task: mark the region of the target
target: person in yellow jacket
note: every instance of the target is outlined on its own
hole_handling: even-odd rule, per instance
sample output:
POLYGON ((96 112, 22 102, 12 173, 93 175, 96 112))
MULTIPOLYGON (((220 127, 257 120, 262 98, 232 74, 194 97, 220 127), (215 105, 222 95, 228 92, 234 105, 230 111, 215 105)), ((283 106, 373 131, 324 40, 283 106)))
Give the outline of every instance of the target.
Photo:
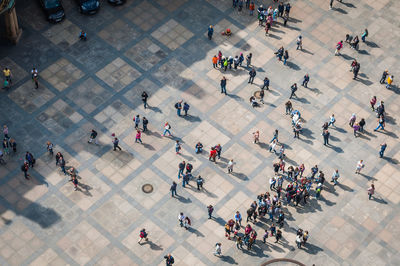
POLYGON ((394 79, 393 75, 390 75, 387 79, 387 83, 386 88, 390 88, 390 87, 393 82, 393 77, 394 79))

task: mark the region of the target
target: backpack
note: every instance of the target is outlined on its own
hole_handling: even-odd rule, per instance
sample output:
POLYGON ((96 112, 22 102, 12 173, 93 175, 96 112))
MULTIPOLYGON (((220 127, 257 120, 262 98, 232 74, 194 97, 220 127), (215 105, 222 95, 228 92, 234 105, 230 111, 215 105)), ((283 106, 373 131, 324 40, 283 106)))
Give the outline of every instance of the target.
POLYGON ((21 171, 25 172, 25 165, 22 165, 21 167, 21 171))
POLYGON ((180 108, 179 107, 178 103, 176 103, 175 106, 176 109, 180 108))

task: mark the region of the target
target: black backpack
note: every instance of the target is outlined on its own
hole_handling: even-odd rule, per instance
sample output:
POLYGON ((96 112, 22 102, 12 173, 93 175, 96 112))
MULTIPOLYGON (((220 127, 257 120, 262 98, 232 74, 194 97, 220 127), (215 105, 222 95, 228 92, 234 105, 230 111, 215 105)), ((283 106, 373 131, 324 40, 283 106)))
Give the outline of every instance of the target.
POLYGON ((176 110, 177 109, 178 109, 179 106, 177 102, 175 105, 176 110))
POLYGON ((21 167, 21 171, 25 172, 25 165, 22 165, 21 167))

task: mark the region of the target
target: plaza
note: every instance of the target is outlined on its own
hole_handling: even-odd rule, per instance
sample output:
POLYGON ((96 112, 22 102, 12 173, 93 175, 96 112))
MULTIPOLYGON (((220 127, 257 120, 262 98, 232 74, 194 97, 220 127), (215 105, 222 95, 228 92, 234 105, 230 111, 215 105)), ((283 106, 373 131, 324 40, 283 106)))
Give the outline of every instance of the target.
MULTIPOLYGON (((8 90, 2 89, 0 97, 0 126, 8 125, 10 137, 17 141, 17 153, 4 154, 5 165, 0 165, 0 265, 165 265, 164 255, 171 253, 177 265, 259 265, 272 259, 287 258, 309 265, 400 265, 400 196, 399 90, 397 86, 400 34, 400 1, 390 0, 333 1, 333 9, 329 9, 329 0, 291 0, 290 17, 285 27, 280 17, 272 26, 267 37, 256 16, 250 16, 246 7, 239 13, 230 0, 129 0, 122 6, 115 7, 102 0, 98 14, 91 16, 80 15, 75 0, 62 0, 67 18, 59 24, 48 24, 38 1, 17 0, 16 10, 22 33, 16 46, 2 36, 0 40, 0 69, 9 68, 12 72, 12 84, 8 90), (308 204, 284 205, 285 221, 282 240, 277 244, 272 236, 262 243, 263 232, 272 224, 264 218, 251 225, 259 235, 251 250, 237 248, 235 242, 225 237, 224 224, 239 211, 246 219, 246 211, 261 193, 270 192, 269 181, 274 174, 273 164, 280 160, 268 149, 275 129, 279 129, 279 142, 285 145, 286 167, 305 165, 305 176, 315 164, 324 172, 326 180, 319 200, 315 199, 314 184, 308 204), (248 83, 250 68, 244 64, 236 70, 213 68, 212 58, 219 50, 226 57, 252 53, 252 65, 257 72, 253 85, 248 83), (77 192, 46 149, 46 141, 54 143, 54 151, 63 153, 67 168, 77 168, 79 187, 77 192), (284 114, 292 83, 298 84, 297 97, 291 99, 294 109, 301 112, 303 131, 294 139, 290 116, 284 114), (197 191, 195 178, 184 189, 178 176, 178 166, 183 160, 193 165, 193 176, 204 177, 204 190, 197 191), (348 34, 360 36, 366 27, 369 33, 356 51, 345 44, 339 57, 334 55, 336 44, 348 34), (369 105, 373 95, 385 103, 386 126, 384 131, 373 131, 378 124, 376 114, 369 105), (142 134, 143 144, 135 143, 134 117, 138 114, 149 119, 148 131, 142 134), (262 86, 265 76, 270 79, 270 89, 265 91, 264 103, 254 109, 248 100, 262 86), (365 132, 355 137, 348 123, 352 113, 366 121, 365 132), (321 127, 333 113, 336 118, 335 127, 330 127, 330 146, 324 146, 321 127), (35 167, 29 169, 30 180, 25 180, 21 168, 27 150, 36 157, 35 167), (300 228, 309 232, 307 244, 301 248, 296 247, 296 230, 300 228), (389 89, 378 82, 385 68, 394 76, 394 83, 389 89), (222 144, 221 161, 209 162, 209 150, 217 144, 222 144), (174 105, 181 100, 191 105, 187 116, 178 117, 174 105), (274 53, 282 46, 290 52, 287 66, 279 62, 274 53), (188 231, 179 226, 178 216, 181 211, 190 218, 193 224, 188 231), (359 76, 355 81, 349 67, 354 58, 361 64, 359 76), (39 88, 35 91, 30 72, 34 66, 39 70, 39 88), (219 93, 221 76, 227 77, 227 95, 219 93), (149 242, 137 243, 142 228, 149 232, 149 242), (88 143, 92 128, 98 132, 98 145, 88 143), (339 184, 335 186, 329 182, 335 169, 340 173, 339 184), (162 137, 165 122, 170 122, 172 137, 162 137), (373 199, 368 200, 367 189, 373 181, 376 189, 373 199), (118 137, 122 151, 113 151, 113 134, 118 137), (170 187, 173 181, 178 182, 177 197, 171 197, 170 187), (222 257, 213 255, 216 242, 222 243, 222 257), (148 108, 144 108, 141 95, 144 90, 149 94, 148 108), (227 164, 232 159, 236 162, 233 174, 227 174, 227 164), (365 165, 360 174, 354 174, 358 160, 363 160, 365 165), (195 146, 199 141, 205 146, 202 154, 195 154, 195 146), (253 144, 253 132, 259 130, 261 143, 253 144), (381 143, 387 143, 385 156, 378 158, 381 143), (301 34, 304 48, 296 51, 296 40, 301 34), (307 88, 300 85, 306 73, 311 77, 307 88), (212 41, 207 37, 208 25, 215 26, 212 41), (88 33, 87 42, 78 39, 81 29, 88 33), (175 154, 175 140, 182 144, 181 154, 175 154), (207 207, 214 205, 213 219, 208 219, 207 207), (232 37, 220 35, 227 28, 232 29, 232 37), (142 189, 147 183, 153 187, 149 194, 142 189)), ((263 0, 253 2, 258 5, 278 7, 276 2, 263 0)), ((277 262, 270 265, 295 265, 277 262)))

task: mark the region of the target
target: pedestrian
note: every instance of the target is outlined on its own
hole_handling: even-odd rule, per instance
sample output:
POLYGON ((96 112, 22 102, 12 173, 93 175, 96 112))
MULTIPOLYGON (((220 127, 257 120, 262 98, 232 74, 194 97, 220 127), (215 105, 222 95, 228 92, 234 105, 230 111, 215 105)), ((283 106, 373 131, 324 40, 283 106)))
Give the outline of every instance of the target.
POLYGON ((16 146, 17 148, 17 144, 14 139, 11 138, 10 141, 10 146, 13 150, 14 153, 18 152, 17 151, 16 146))
POLYGON ((95 141, 95 144, 98 145, 98 142, 96 138, 98 134, 93 128, 90 133, 90 137, 89 138, 88 143, 93 143, 91 142, 95 141))
POLYGON ((236 70, 239 64, 239 57, 237 56, 235 56, 234 61, 234 69, 236 70))
POLYGON ((267 19, 265 29, 265 35, 268 36, 269 31, 271 27, 271 23, 269 19, 267 19))
POLYGON ((303 87, 307 88, 307 87, 309 80, 309 76, 307 73, 304 77, 302 85, 303 87))
POLYGON ((368 35, 368 31, 369 30, 365 29, 361 36, 362 41, 365 42, 365 39, 368 35))
POLYGON ((252 53, 249 53, 246 57, 246 64, 248 68, 251 64, 252 57, 252 53))
POLYGON ((335 56, 336 55, 340 55, 340 51, 343 47, 343 41, 342 40, 336 44, 335 56))
POLYGON ((186 230, 188 230, 191 225, 191 221, 189 217, 187 215, 184 220, 184 225, 183 225, 186 230))
POLYGON ((216 243, 215 248, 215 250, 214 255, 217 256, 221 256, 222 251, 221 250, 221 245, 223 244, 219 243, 216 243))
POLYGON ((365 166, 363 162, 363 160, 359 160, 357 164, 355 173, 358 174, 360 174, 360 172, 364 167, 365 166))
POLYGON ((332 125, 336 127, 334 124, 336 121, 334 114, 333 113, 330 117, 329 123, 328 124, 328 128, 331 124, 332 125))
POLYGON ((242 66, 242 64, 244 60, 244 58, 243 53, 240 53, 239 60, 239 66, 242 66))
POLYGON ((242 245, 243 247, 243 242, 242 237, 239 236, 236 240, 236 245, 238 249, 242 249, 243 248, 242 245))
POLYGON ((324 141, 324 145, 326 145, 324 146, 329 145, 329 140, 330 134, 328 130, 324 130, 322 136, 323 134, 324 141))
POLYGON ((178 216, 178 220, 181 227, 183 227, 184 219, 185 219, 185 215, 181 212, 178 216))
POLYGON ((167 254, 169 255, 164 256, 164 258, 166 261, 166 266, 172 266, 174 263, 174 259, 171 254, 167 254))
POLYGON ((334 184, 334 186, 338 184, 338 179, 340 176, 338 170, 339 169, 336 169, 333 174, 332 177, 331 183, 332 181, 334 184))
POLYGON ((28 163, 30 168, 31 167, 33 168, 35 164, 36 161, 32 154, 28 151, 27 150, 25 157, 25 159, 28 163))
POLYGON ((183 108, 185 115, 186 117, 187 115, 188 111, 190 107, 190 105, 186 102, 184 102, 183 108))
POLYGON ((72 182, 74 186, 74 190, 77 191, 78 189, 78 181, 76 177, 76 175, 75 175, 73 176, 72 177, 71 182, 72 182))
MULTIPOLYGON (((5 165, 6 163, 3 158, 3 153, 0 149, 0 163, 5 165)), ((23 171, 22 168, 21 170, 23 171)))
POLYGON ((253 83, 254 79, 256 75, 256 71, 253 67, 249 73, 249 77, 250 75, 248 83, 254 84, 253 83))
POLYGON ((287 101, 285 104, 285 114, 287 115, 291 114, 292 110, 292 105, 291 101, 287 101))
POLYGON ((209 160, 214 162, 215 164, 216 162, 216 160, 217 152, 214 147, 212 147, 210 152, 209 159, 209 160))
POLYGON ((303 243, 302 243, 304 247, 305 245, 306 244, 308 239, 309 233, 308 231, 305 231, 303 235, 303 243))
POLYGON ((265 229, 265 232, 263 236, 263 242, 265 245, 266 242, 267 237, 268 239, 268 231, 269 230, 265 229))
POLYGON ((286 50, 285 49, 284 54, 283 56, 284 60, 283 64, 286 65, 287 61, 287 60, 289 57, 288 50, 286 50))
POLYGON ((358 123, 355 123, 353 126, 353 133, 356 138, 358 136, 358 132, 360 129, 360 127, 358 123))
POLYGON ((213 68, 217 68, 218 64, 218 58, 215 54, 212 59, 213 68))
POLYGON ((224 71, 226 71, 228 66, 228 62, 227 58, 223 57, 223 61, 224 71))
POLYGON ((173 136, 172 135, 170 131, 171 127, 169 123, 167 121, 164 126, 164 131, 162 136, 165 136, 166 133, 170 134, 169 135, 169 136, 173 136))
POLYGON ((221 94, 224 93, 226 94, 224 95, 228 94, 226 92, 226 85, 227 81, 225 76, 223 76, 220 83, 221 89, 221 94))
POLYGON ((239 211, 236 211, 236 212, 234 217, 236 222, 239 223, 240 226, 243 226, 241 225, 242 217, 239 211))
POLYGON ((67 176, 67 173, 65 169, 66 162, 65 161, 63 157, 64 156, 60 156, 58 162, 59 165, 61 169, 65 176, 66 174, 67 176))
POLYGON ((182 174, 183 177, 184 173, 184 170, 186 165, 185 161, 181 161, 183 162, 179 163, 178 168, 179 172, 178 170, 178 178, 179 180, 182 174))
POLYGON ((230 237, 231 232, 231 228, 228 223, 226 223, 224 229, 225 227, 225 238, 226 236, 228 240, 232 239, 230 237))
POLYGON ((255 132, 253 132, 253 136, 254 140, 253 142, 254 144, 259 143, 259 131, 258 130, 255 132))
POLYGON ((144 109, 146 109, 148 105, 147 102, 149 96, 148 95, 144 90, 141 95, 144 106, 144 109))
POLYGON ((265 78, 263 82, 263 87, 262 85, 261 89, 262 91, 265 87, 268 91, 269 90, 269 86, 270 82, 268 78, 269 77, 265 77, 265 78))
POLYGON ((174 180, 170 188, 171 193, 171 197, 177 196, 176 190, 177 188, 177 184, 174 180))
POLYGON ((375 107, 374 107, 377 101, 376 95, 375 97, 374 95, 370 101, 370 103, 372 111, 375 111, 375 107))
POLYGON ((47 141, 47 150, 52 157, 54 153, 53 150, 53 144, 49 141, 47 141))
POLYGON ((228 163, 228 167, 227 165, 228 170, 228 174, 231 174, 233 171, 233 167, 235 163, 236 165, 235 161, 234 163, 232 158, 228 163))
POLYGON ((212 25, 211 24, 208 28, 208 33, 207 33, 209 40, 211 40, 213 35, 214 30, 212 25))
POLYGON ((353 70, 353 79, 354 81, 357 77, 360 69, 360 63, 357 63, 353 70))
POLYGON ((149 122, 148 121, 146 118, 147 117, 143 117, 142 121, 143 127, 143 132, 149 131, 148 130, 147 126, 149 122))
MULTIPOLYGON (((29 166, 27 162, 23 162, 25 163, 21 166, 21 170, 24 172, 24 176, 26 180, 29 180, 29 176, 30 176, 28 173, 29 166)), ((1 163, 5 164, 4 160, 2 158, 2 153, 0 157, 0 162, 3 162, 1 163)))
POLYGON ((290 14, 291 7, 290 3, 287 3, 285 7, 285 14, 288 18, 289 16, 289 12, 290 14))
POLYGON ((178 139, 177 141, 176 139, 175 148, 176 154, 180 154, 181 146, 178 139))
POLYGON ((35 89, 38 89, 39 86, 38 81, 38 70, 35 68, 34 67, 31 71, 32 81, 33 81, 35 85, 35 89))
POLYGON ((79 39, 85 41, 87 40, 87 33, 82 30, 81 30, 79 34, 79 39))
POLYGON ((209 205, 208 207, 207 205, 208 215, 209 216, 208 219, 212 219, 212 214, 214 210, 213 206, 211 205, 209 205))
POLYGON ((7 81, 11 86, 12 82, 12 78, 11 80, 12 76, 11 71, 9 68, 5 67, 3 71, 4 77, 6 82, 7 81))
POLYGON ((178 101, 175 105, 175 107, 177 111, 177 115, 180 116, 181 116, 182 104, 183 101, 181 100, 182 101, 178 101))
POLYGON ((196 180, 197 186, 197 190, 199 190, 203 188, 203 184, 204 182, 203 178, 199 175, 197 179, 196 180))
POLYGON ((384 84, 389 73, 388 74, 388 70, 385 70, 382 75, 380 81, 381 84, 384 84))
POLYGON ((330 0, 330 9, 332 9, 334 0, 330 0))
POLYGON ((383 115, 380 115, 379 119, 378 117, 378 126, 373 130, 376 131, 379 129, 380 129, 384 130, 385 122, 384 116, 383 115))
POLYGON ((6 124, 5 126, 4 124, 3 129, 3 133, 5 138, 9 139, 10 138, 9 135, 9 130, 6 124))
POLYGON ((294 93, 297 91, 297 85, 295 82, 291 87, 291 94, 289 98, 290 100, 293 96, 297 96, 296 97, 298 96, 294 93))
POLYGON ((222 148, 221 144, 218 144, 214 147, 217 153, 218 160, 219 158, 220 160, 221 152, 222 152, 222 148))
POLYGON ((275 243, 278 243, 279 241, 282 237, 282 231, 278 229, 275 236, 276 240, 275 243))
POLYGON ((296 238, 296 243, 298 248, 301 248, 302 241, 302 237, 299 235, 297 235, 296 238))
POLYGON ((195 150, 196 154, 201 153, 202 153, 203 149, 203 144, 200 142, 198 142, 195 147, 195 150))
POLYGON ((350 118, 349 121, 349 126, 352 127, 353 127, 354 124, 356 120, 356 115, 357 114, 353 113, 350 118))
POLYGON ((140 122, 140 116, 139 115, 135 115, 137 116, 133 118, 133 122, 135 123, 135 129, 138 129, 140 122))
POLYGON ((380 150, 379 154, 380 158, 382 158, 387 147, 387 145, 384 141, 384 143, 380 144, 380 150))
POLYGON ((373 196, 375 191, 375 187, 373 183, 372 183, 370 187, 369 187, 367 191, 368 191, 369 200, 371 200, 372 196, 373 196))
POLYGON ((122 150, 120 146, 119 145, 119 141, 117 137, 115 137, 112 143, 113 143, 113 149, 115 152, 117 148, 121 151, 122 150))
POLYGON ((359 131, 363 133, 364 131, 364 127, 366 123, 364 118, 362 118, 358 124, 360 128, 359 127, 359 131))
POLYGON ((302 37, 300 34, 298 38, 297 39, 297 43, 296 41, 297 46, 296 50, 300 49, 301 51, 302 49, 302 37))
POLYGON ((274 138, 273 141, 270 142, 269 147, 269 152, 272 152, 273 151, 275 155, 276 153, 276 149, 275 149, 277 142, 274 138))
POLYGON ((142 144, 143 144, 141 139, 141 135, 142 135, 140 130, 137 130, 135 139, 135 143, 140 142, 142 144))
POLYGON ((387 82, 386 87, 388 90, 391 86, 392 85, 394 76, 392 75, 391 75, 387 78, 387 82))
POLYGON ((141 244, 141 242, 144 238, 145 241, 148 241, 148 234, 144 228, 140 231, 139 236, 139 238, 138 243, 141 244))
POLYGON ((320 197, 322 189, 322 183, 318 183, 318 184, 315 191, 316 191, 315 198, 316 199, 318 200, 320 197))

